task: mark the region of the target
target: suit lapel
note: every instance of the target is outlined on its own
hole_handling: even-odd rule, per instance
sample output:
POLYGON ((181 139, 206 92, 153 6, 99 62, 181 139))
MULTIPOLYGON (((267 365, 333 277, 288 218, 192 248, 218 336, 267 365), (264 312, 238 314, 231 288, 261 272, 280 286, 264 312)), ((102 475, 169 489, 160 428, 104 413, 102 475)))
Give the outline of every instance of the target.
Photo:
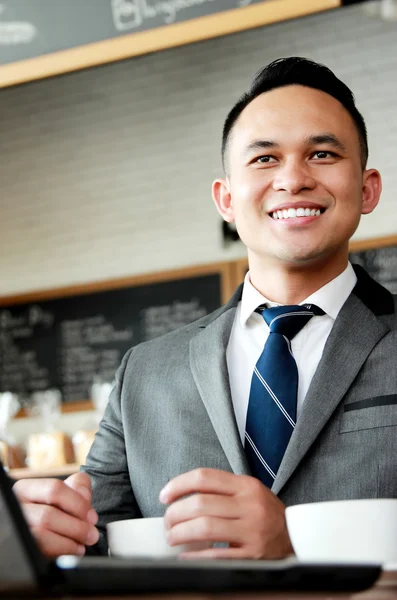
POLYGON ((190 340, 190 366, 195 382, 212 424, 227 458, 234 473, 240 474, 249 473, 249 469, 240 439, 232 403, 226 357, 226 350, 235 314, 237 302, 241 293, 241 287, 239 295, 238 291, 226 306, 224 311, 190 340))
MULTIPOLYGON (((362 273, 359 277, 358 284, 340 311, 324 349, 323 355, 310 386, 294 431, 273 485, 272 490, 277 494, 286 483, 305 455, 350 387, 363 364, 374 347, 390 329, 376 316, 376 303, 369 292, 374 290, 374 286, 367 288, 362 298, 358 297, 358 291, 362 296, 363 287, 362 273)), ((385 307, 386 296, 383 292, 379 305, 383 301, 382 309, 385 307)), ((379 286, 382 291, 390 295, 385 289, 379 286)), ((367 276, 370 282, 374 282, 367 276)))

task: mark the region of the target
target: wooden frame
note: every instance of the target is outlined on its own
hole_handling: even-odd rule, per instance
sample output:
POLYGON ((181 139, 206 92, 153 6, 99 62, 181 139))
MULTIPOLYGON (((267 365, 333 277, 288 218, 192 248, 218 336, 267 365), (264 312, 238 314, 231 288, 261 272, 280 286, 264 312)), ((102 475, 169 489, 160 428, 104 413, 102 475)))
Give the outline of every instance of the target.
POLYGON ((269 0, 269 1, 206 16, 102 41, 0 66, 0 87, 5 87, 116 61, 190 43, 204 40, 289 19, 301 17, 314 13, 340 7, 343 0, 269 0))
POLYGON ((357 252, 384 247, 397 245, 397 235, 388 236, 354 241, 349 244, 349 252, 357 252))
MULTIPOLYGON (((221 278, 221 303, 224 304, 230 297, 234 289, 234 264, 230 262, 221 262, 152 273, 129 277, 120 278, 58 288, 0 297, 0 307, 69 297, 73 297, 89 293, 94 293, 144 285, 196 277, 203 275, 219 274, 221 278)), ((94 408, 90 399, 62 404, 62 413, 90 410, 94 408)), ((26 411, 21 410, 17 416, 27 417, 26 411)))
MULTIPOLYGON (((391 246, 397 246, 397 235, 390 236, 387 236, 354 241, 349 242, 349 252, 361 252, 367 250, 391 246)), ((235 261, 235 268, 233 276, 235 287, 243 281, 248 268, 248 259, 246 258, 235 261)))
POLYGON ((221 291, 222 299, 222 303, 226 302, 233 290, 233 283, 232 279, 233 267, 233 262, 221 262, 219 263, 214 263, 145 274, 134 276, 118 278, 62 287, 4 296, 0 296, 0 307, 10 305, 28 303, 99 292, 156 283, 219 273, 222 278, 222 287, 221 291))

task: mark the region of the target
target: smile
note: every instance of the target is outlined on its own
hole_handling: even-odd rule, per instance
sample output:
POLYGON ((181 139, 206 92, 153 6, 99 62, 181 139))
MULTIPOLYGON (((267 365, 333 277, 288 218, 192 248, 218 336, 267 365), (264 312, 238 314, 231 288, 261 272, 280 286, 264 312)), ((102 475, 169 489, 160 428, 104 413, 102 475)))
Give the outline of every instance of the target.
POLYGON ((299 217, 309 217, 320 216, 326 209, 313 209, 301 207, 296 208, 291 208, 279 210, 270 213, 271 218, 275 219, 291 219, 299 217))

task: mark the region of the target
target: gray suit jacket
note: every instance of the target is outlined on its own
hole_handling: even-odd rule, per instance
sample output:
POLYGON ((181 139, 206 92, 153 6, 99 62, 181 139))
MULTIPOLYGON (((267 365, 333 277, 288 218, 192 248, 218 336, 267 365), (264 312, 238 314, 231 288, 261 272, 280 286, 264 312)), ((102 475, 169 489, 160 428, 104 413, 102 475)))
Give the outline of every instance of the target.
MULTIPOLYGON (((117 381, 84 469, 92 477, 94 506, 100 514, 99 528, 104 533, 106 523, 113 520, 164 515, 165 508, 158 500, 160 490, 172 477, 198 467, 210 467, 242 474, 250 474, 239 436, 231 400, 225 351, 242 288, 240 285, 228 304, 202 319, 162 337, 132 348, 124 358, 117 374, 117 381)), ((286 505, 330 499, 397 497, 397 326, 396 309, 397 299, 357 267, 358 282, 336 319, 272 489, 286 505)), ((106 539, 103 534, 96 551, 107 552, 106 539)))

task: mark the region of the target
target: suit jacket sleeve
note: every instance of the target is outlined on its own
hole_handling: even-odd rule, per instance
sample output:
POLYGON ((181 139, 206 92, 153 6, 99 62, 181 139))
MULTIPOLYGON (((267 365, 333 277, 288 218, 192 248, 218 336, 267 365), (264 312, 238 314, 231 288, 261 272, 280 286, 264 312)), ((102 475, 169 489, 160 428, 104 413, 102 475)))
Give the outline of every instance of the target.
POLYGON ((82 470, 90 476, 92 484, 92 503, 99 516, 99 520, 97 526, 100 533, 100 539, 95 546, 87 549, 87 554, 107 554, 106 524, 113 521, 132 518, 138 518, 142 516, 133 493, 127 463, 121 405, 124 375, 128 361, 133 349, 131 349, 125 356, 116 374, 116 383, 111 393, 108 404, 95 439, 82 470))

